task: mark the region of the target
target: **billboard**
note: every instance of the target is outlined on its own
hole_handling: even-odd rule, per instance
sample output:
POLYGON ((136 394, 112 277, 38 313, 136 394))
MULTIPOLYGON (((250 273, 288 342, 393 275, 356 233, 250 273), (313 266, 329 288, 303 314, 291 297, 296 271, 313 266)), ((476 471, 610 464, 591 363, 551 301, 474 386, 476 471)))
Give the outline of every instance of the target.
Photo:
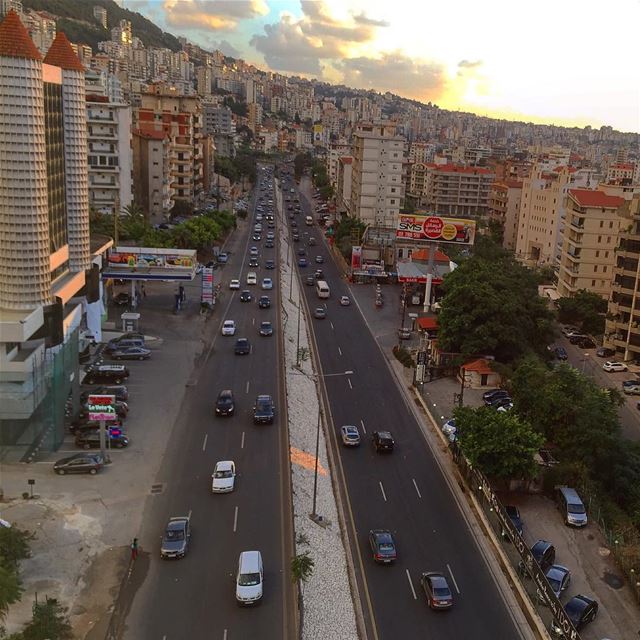
POLYGON ((94 421, 111 421, 117 419, 115 404, 115 395, 89 395, 87 402, 88 414, 89 420, 94 421))
POLYGON ((109 267, 140 268, 159 268, 168 270, 183 269, 189 269, 193 268, 195 260, 195 251, 189 250, 171 250, 138 248, 123 248, 116 250, 110 250, 108 257, 109 267))
POLYGON ((360 270, 362 261, 362 246, 352 246, 351 267, 352 271, 356 271, 360 270))
POLYGON ((214 282, 213 269, 205 267, 202 271, 202 281, 201 298, 201 302, 210 305, 208 306, 213 306, 214 301, 213 288, 214 282))
POLYGON ((407 239, 470 245, 474 243, 476 228, 476 221, 469 219, 450 218, 430 215, 399 214, 396 239, 407 239))

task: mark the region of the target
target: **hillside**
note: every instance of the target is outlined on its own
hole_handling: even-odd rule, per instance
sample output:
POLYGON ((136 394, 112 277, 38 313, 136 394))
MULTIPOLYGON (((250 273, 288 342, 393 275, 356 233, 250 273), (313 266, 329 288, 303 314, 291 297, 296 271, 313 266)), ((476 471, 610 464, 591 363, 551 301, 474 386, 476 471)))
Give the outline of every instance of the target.
POLYGON ((23 0, 23 7, 39 11, 45 11, 56 16, 57 29, 63 31, 72 42, 88 44, 96 51, 98 42, 109 39, 111 34, 95 21, 93 14, 93 7, 97 5, 103 6, 107 10, 109 30, 120 20, 125 19, 131 22, 134 35, 140 38, 145 46, 165 47, 177 52, 182 47, 175 36, 163 31, 152 22, 140 14, 120 7, 112 0, 94 0, 90 2, 83 0, 23 0))

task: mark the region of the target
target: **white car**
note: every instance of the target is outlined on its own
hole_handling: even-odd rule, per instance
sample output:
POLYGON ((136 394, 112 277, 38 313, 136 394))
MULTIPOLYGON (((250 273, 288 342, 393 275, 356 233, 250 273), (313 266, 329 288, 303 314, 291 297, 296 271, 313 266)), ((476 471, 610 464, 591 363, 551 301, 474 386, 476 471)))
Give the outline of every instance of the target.
POLYGON ((231 336, 235 335, 236 325, 234 320, 224 320, 222 327, 222 336, 231 336))
POLYGON ((216 463, 212 477, 211 491, 214 493, 225 493, 234 491, 236 471, 234 462, 229 460, 225 461, 220 461, 216 463))
POLYGON ((454 418, 448 420, 443 424, 441 428, 444 435, 448 438, 450 442, 454 442, 457 438, 457 430, 454 418))
POLYGON ((247 285, 256 285, 257 283, 257 276, 256 272, 250 272, 247 274, 246 281, 247 285))
POLYGON ((264 278, 262 281, 261 288, 264 290, 271 290, 273 287, 272 279, 270 278, 264 278))
POLYGON ((628 371, 628 367, 624 363, 615 361, 607 361, 602 365, 603 370, 607 372, 624 372, 628 371))
POLYGON ((508 403, 499 407, 498 407, 497 411, 499 412, 506 413, 513 409, 513 403, 508 403))
POLYGON ((240 281, 237 279, 232 279, 229 284, 229 289, 234 290, 239 290, 240 288, 240 281))

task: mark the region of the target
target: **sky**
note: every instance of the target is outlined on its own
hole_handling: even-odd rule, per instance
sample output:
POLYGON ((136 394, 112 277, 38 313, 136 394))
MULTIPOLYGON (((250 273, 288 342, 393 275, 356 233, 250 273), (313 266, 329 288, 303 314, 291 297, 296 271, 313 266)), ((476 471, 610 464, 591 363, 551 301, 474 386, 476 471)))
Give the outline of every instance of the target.
POLYGON ((611 0, 605 4, 595 0, 537 0, 533 2, 496 0, 176 0, 121 0, 122 6, 145 15, 164 30, 212 50, 216 48, 264 69, 380 91, 434 103, 445 109, 468 111, 492 117, 569 126, 610 126, 621 131, 640 132, 640 58, 636 48, 640 3, 636 0, 611 0))

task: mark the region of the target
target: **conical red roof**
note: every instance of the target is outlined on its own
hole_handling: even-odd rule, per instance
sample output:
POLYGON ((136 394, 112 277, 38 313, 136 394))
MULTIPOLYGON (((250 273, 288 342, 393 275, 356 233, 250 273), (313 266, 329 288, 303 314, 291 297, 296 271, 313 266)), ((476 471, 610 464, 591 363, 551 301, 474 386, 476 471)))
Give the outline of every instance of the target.
POLYGON ((12 9, 0 23, 0 56, 38 60, 42 60, 42 56, 29 36, 17 13, 12 9))
POLYGON ((73 50, 71 44, 66 36, 63 32, 58 31, 55 38, 44 59, 44 63, 59 67, 66 70, 76 70, 84 73, 84 68, 77 56, 73 50))

